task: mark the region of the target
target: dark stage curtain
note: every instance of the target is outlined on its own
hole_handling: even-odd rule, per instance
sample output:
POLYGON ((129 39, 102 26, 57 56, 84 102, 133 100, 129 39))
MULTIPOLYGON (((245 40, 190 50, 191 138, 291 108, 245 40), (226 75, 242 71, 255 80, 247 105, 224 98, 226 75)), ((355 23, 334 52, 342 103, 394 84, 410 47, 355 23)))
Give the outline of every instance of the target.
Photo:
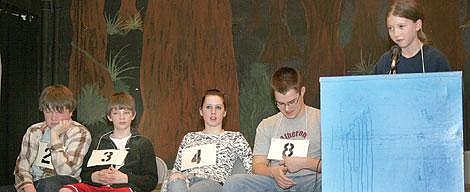
POLYGON ((1 84, 0 121, 0 185, 10 184, 14 183, 13 171, 16 158, 19 152, 22 138, 28 126, 41 120, 42 116, 38 110, 38 97, 42 88, 41 77, 42 76, 40 64, 40 53, 41 23, 37 17, 22 19, 21 14, 26 14, 12 10, 8 10, 3 7, 0 13, 0 50, 2 67, 1 84))

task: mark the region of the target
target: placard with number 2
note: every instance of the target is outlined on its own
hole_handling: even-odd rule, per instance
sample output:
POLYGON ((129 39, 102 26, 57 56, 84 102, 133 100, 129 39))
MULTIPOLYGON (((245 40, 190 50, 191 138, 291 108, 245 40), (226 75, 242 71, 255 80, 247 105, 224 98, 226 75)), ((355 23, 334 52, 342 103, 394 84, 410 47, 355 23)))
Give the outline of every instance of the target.
POLYGON ((47 147, 48 143, 44 142, 40 142, 39 144, 39 148, 37 156, 34 163, 37 166, 51 169, 55 169, 54 168, 51 161, 51 152, 49 148, 47 147))

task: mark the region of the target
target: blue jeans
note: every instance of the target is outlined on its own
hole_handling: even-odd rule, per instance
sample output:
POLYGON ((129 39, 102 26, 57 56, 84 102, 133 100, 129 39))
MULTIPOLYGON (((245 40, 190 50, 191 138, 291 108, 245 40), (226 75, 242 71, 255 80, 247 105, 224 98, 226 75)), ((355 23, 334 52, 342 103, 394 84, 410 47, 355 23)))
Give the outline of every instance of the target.
POLYGON ((168 192, 220 192, 222 189, 222 184, 218 182, 212 180, 199 177, 189 177, 189 182, 190 180, 189 189, 185 181, 180 179, 176 179, 168 182, 167 187, 168 192))
POLYGON ((223 187, 223 192, 259 192, 263 191, 282 192, 321 192, 321 174, 318 174, 317 179, 315 173, 301 176, 289 176, 289 178, 293 179, 296 184, 290 188, 286 189, 283 189, 278 186, 275 180, 271 177, 259 175, 239 174, 233 175, 228 179, 223 187))
MULTIPOLYGON (((38 180, 33 182, 34 186, 35 187, 37 192, 57 192, 63 186, 69 184, 77 183, 78 181, 74 178, 69 176, 57 175, 38 180)), ((13 185, 10 185, 6 186, 1 186, 0 189, 1 192, 11 192, 9 191, 15 192, 16 190, 14 186, 13 185)))

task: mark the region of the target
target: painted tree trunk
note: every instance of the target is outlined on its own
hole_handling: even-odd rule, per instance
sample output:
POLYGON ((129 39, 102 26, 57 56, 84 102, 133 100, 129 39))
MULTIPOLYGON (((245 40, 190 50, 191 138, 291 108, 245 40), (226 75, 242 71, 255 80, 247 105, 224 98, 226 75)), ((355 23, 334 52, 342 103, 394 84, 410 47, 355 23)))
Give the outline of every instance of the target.
POLYGON ((169 1, 165 0, 148 1, 147 13, 144 20, 143 51, 140 73, 141 92, 144 110, 140 123, 140 130, 155 143, 156 153, 167 162, 173 162, 179 145, 183 136, 190 131, 202 131, 202 120, 198 111, 202 96, 206 89, 217 88, 225 92, 229 98, 226 102, 228 111, 224 127, 225 130, 239 130, 239 103, 238 99, 239 93, 237 81, 237 72, 232 41, 232 18, 230 1, 226 0, 193 1, 181 0, 169 1))
POLYGON ((287 0, 275 0, 271 2, 270 12, 271 14, 270 29, 267 41, 261 54, 260 58, 261 62, 274 64, 276 69, 286 64, 282 61, 286 62, 290 60, 294 60, 301 57, 300 49, 295 40, 290 34, 287 22, 287 0))
POLYGON ((352 34, 351 41, 345 46, 346 66, 346 73, 351 70, 362 61, 363 62, 374 65, 376 61, 389 47, 388 38, 388 34, 386 31, 385 16, 380 15, 379 12, 381 6, 381 1, 373 0, 367 0, 363 1, 355 1, 355 5, 353 19, 351 19, 352 27, 352 34), (380 36, 379 28, 380 29, 385 32, 384 36, 380 36), (376 22, 378 18, 379 22, 376 22))
POLYGON ((121 0, 121 4, 119 12, 120 16, 124 19, 128 19, 131 17, 132 17, 137 14, 136 4, 136 0, 121 0))
POLYGON ((423 1, 424 13, 425 18, 423 24, 424 32, 429 35, 433 43, 433 46, 436 47, 442 51, 449 61, 453 70, 462 70, 465 62, 466 55, 464 51, 463 42, 461 36, 461 32, 459 20, 460 0, 454 0, 443 1, 435 0, 426 0, 428 1, 423 1))
POLYGON ((303 0, 301 1, 305 11, 305 18, 307 27, 305 54, 305 64, 304 79, 307 90, 305 98, 306 103, 319 108, 320 104, 320 100, 319 77, 323 76, 342 75, 345 70, 344 51, 339 45, 339 27, 340 15, 342 0, 331 0, 317 1, 303 0))
POLYGON ((89 1, 73 0, 70 10, 71 22, 73 26, 72 49, 70 58, 69 75, 69 86, 74 92, 78 94, 81 88, 85 85, 90 84, 94 84, 98 86, 102 92, 104 96, 109 96, 113 91, 113 85, 109 73, 106 69, 106 60, 107 34, 106 23, 103 15, 104 1, 89 1))

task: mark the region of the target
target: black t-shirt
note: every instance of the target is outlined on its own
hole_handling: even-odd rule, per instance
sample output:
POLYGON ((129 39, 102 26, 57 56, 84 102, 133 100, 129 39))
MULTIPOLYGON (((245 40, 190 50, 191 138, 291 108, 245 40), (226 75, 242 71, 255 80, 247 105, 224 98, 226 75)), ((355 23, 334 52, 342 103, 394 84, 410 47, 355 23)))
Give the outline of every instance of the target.
MULTIPOLYGON (((424 67, 425 71, 423 71, 423 67, 421 56, 421 51, 418 51, 418 53, 412 57, 408 58, 404 57, 400 54, 397 64, 397 73, 411 73, 434 72, 442 72, 451 70, 450 66, 447 60, 443 54, 437 49, 428 45, 423 46, 424 58, 424 67)), ((390 71, 391 62, 390 51, 388 51, 382 55, 377 63, 375 67, 375 74, 388 74, 390 71)))

